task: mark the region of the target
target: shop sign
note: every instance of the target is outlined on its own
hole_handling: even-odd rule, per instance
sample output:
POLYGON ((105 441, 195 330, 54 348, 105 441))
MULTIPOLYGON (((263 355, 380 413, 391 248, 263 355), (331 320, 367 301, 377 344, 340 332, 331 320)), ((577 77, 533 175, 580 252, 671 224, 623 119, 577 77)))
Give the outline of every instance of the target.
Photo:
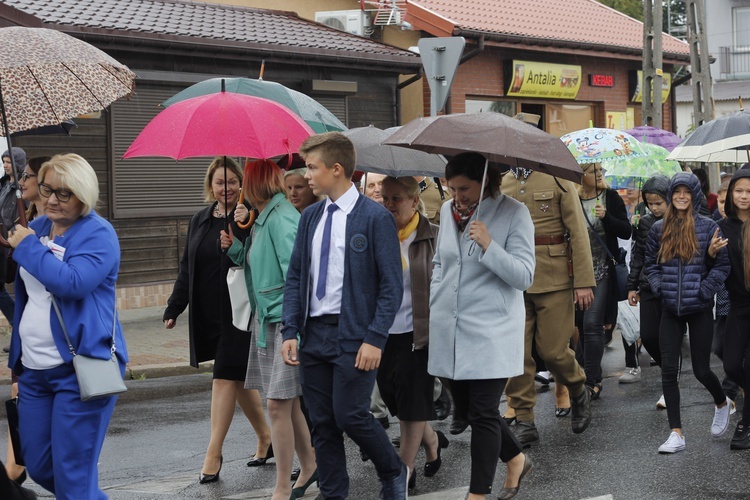
POLYGON ((582 71, 581 66, 555 64, 517 60, 513 60, 506 79, 510 83, 506 96, 569 99, 575 99, 580 88, 582 71))
POLYGON ((614 75, 598 74, 589 74, 589 85, 596 87, 614 87, 614 75))
MULTIPOLYGON (((629 95, 631 95, 631 102, 642 102, 643 98, 643 74, 642 70, 633 70, 629 72, 629 95)), ((671 74, 667 73, 662 73, 662 104, 666 103, 670 93, 671 87, 671 74)), ((652 92, 653 90, 653 81, 652 83, 652 92)))

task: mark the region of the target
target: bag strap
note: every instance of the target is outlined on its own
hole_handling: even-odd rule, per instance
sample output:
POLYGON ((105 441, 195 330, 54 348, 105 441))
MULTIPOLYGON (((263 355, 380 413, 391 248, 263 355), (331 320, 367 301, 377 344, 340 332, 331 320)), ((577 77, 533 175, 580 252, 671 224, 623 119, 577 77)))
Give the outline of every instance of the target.
MULTIPOLYGON (((54 294, 51 294, 51 300, 62 329, 71 354, 75 357, 77 355, 70 341, 66 326, 62 317, 60 309, 55 298, 54 294)), ((115 303, 113 315, 112 340, 111 354, 114 355, 116 351, 116 345, 115 341, 117 312, 116 299, 116 287, 115 289, 115 303)))
POLYGON ((616 259, 598 233, 594 228, 589 219, 585 209, 583 206, 583 202, 579 199, 583 210, 582 210, 587 223, 591 229, 591 231, 597 239, 600 244, 604 249, 614 265, 617 265, 618 263, 616 259))

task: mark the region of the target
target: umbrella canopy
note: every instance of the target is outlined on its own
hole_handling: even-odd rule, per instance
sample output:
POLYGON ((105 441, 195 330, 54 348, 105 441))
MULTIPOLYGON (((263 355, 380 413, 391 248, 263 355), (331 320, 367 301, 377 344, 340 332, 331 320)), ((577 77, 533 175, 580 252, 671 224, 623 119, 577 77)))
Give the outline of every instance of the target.
POLYGON ((19 136, 42 135, 70 135, 70 130, 77 128, 77 124, 71 120, 67 120, 59 124, 44 126, 39 128, 31 129, 11 134, 14 137, 19 136))
POLYGON ((660 146, 671 152, 676 147, 682 142, 682 138, 672 132, 658 128, 644 125, 643 125, 625 131, 642 143, 647 143, 660 146))
POLYGON ((228 92, 213 94, 184 100, 161 111, 141 132, 123 156, 125 158, 144 156, 163 156, 179 159, 191 157, 240 156, 251 158, 268 158, 295 153, 301 143, 314 132, 302 119, 286 107, 270 100, 228 92))
MULTIPOLYGON (((104 109, 112 102, 133 91, 135 75, 128 68, 98 49, 87 43, 55 30, 39 28, 9 27, 0 29, 0 93, 7 118, 7 129, 12 133, 57 124, 79 115, 104 109)), ((0 135, 7 135, 5 123, 2 125, 0 135)))
POLYGON ((667 160, 668 150, 660 146, 648 143, 641 143, 648 156, 612 161, 602 161, 602 166, 607 170, 605 177, 612 188, 619 189, 626 188, 630 185, 642 183, 654 175, 663 174, 670 178, 676 173, 681 171, 680 165, 677 161, 667 160))
POLYGON ((442 177, 445 172, 446 161, 441 156, 427 153, 417 150, 380 144, 402 127, 394 127, 384 130, 371 126, 351 129, 343 132, 355 145, 357 159, 356 168, 361 171, 398 177, 403 176, 419 176, 442 177))
POLYGON ((213 78, 195 84, 187 88, 165 101, 161 106, 168 107, 175 103, 191 98, 219 92, 222 88, 222 79, 225 83, 225 90, 229 92, 264 98, 281 104, 290 109, 299 116, 317 133, 347 130, 346 126, 325 107, 314 99, 300 92, 288 88, 275 82, 245 78, 213 78))
POLYGON ((750 111, 742 110, 710 121, 698 127, 669 155, 669 159, 685 161, 734 161, 739 162, 750 161, 750 111), (741 150, 741 153, 731 153, 730 150, 741 150))
POLYGON ((478 114, 455 114, 416 119, 405 125, 386 140, 383 144, 400 146, 437 154, 454 155, 466 152, 476 152, 482 154, 490 161, 511 166, 527 168, 574 181, 579 183, 583 172, 571 154, 557 138, 535 127, 500 113, 480 113, 478 114))
POLYGON ((619 160, 632 157, 647 156, 639 142, 628 133, 614 129, 600 128, 588 128, 564 135, 560 138, 579 164, 598 163, 607 160, 619 160))

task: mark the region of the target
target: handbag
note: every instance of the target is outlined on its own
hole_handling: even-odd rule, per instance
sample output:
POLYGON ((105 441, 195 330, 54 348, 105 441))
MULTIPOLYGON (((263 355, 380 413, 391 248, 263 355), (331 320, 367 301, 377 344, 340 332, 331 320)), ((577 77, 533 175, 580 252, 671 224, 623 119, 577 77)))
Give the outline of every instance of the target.
POLYGON ((627 300, 628 296, 627 285, 627 279, 629 272, 626 262, 627 251, 621 247, 617 249, 619 254, 617 258, 612 254, 605 243, 593 227, 585 211, 583 212, 587 223, 600 244, 606 252, 612 263, 612 269, 615 273, 610 273, 610 277, 613 278, 614 294, 617 302, 627 300))
POLYGON ((232 267, 228 270, 227 277, 227 281, 232 313, 232 324, 238 329, 244 331, 251 331, 252 311, 245 279, 245 270, 241 267, 232 267))
POLYGON ((70 341, 64 321, 54 295, 52 295, 52 302, 73 358, 73 364, 79 386, 80 397, 82 401, 88 401, 113 396, 127 391, 115 352, 116 350, 115 340, 117 312, 115 307, 113 318, 111 355, 110 359, 106 360, 84 356, 76 353, 70 341))
POLYGON ((21 466, 25 465, 21 451, 21 446, 19 428, 18 397, 5 401, 6 413, 10 439, 16 464, 21 466))

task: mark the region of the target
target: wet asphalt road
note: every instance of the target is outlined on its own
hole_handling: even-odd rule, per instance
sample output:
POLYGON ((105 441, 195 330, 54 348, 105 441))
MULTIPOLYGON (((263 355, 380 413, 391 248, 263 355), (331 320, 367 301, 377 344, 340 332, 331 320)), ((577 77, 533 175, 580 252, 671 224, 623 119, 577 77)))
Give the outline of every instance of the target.
MULTIPOLYGON (((654 406, 661 393, 659 368, 648 366, 648 354, 642 354, 643 381, 633 385, 620 385, 616 381, 624 366, 621 342, 617 337, 605 354, 603 366, 606 378, 601 399, 593 403, 594 417, 590 427, 583 435, 572 435, 569 418, 554 418, 554 392, 537 385, 539 390, 536 417, 542 441, 530 451, 538 467, 524 481, 517 499, 579 499, 601 497, 619 499, 750 499, 750 451, 730 451, 729 442, 740 413, 733 415, 729 433, 718 439, 709 435, 714 406, 707 391, 692 376, 687 343, 682 347, 685 360, 681 382, 683 422, 687 443, 686 451, 670 456, 657 455, 656 449, 669 435, 666 413, 657 411, 654 406)), ((255 438, 250 426, 238 410, 224 447, 224 464, 219 483, 200 485, 197 481, 209 433, 210 374, 128 381, 129 391, 118 402, 100 462, 100 483, 112 500, 233 499, 268 498, 275 479, 275 465, 249 469, 245 464, 255 449, 255 438)), ((433 479, 420 476, 412 498, 463 500, 468 483, 470 430, 459 436, 449 436, 451 446, 443 452, 443 467, 433 479)), ((363 463, 353 442, 347 441, 352 500, 378 499, 379 485, 371 462, 363 463)), ((506 469, 499 464, 494 491, 501 489, 506 469)), ((451 419, 434 424, 447 434, 451 419)), ((53 497, 31 482, 31 487, 43 498, 53 497)), ((396 420, 391 419, 390 437, 398 435, 396 420)), ((720 361, 713 357, 713 369, 722 377, 720 361)), ((0 450, 5 450, 7 435, 0 433, 0 450)), ((0 394, 5 400, 9 394, 9 386, 2 386, 0 394)), ((422 452, 417 458, 418 471, 425 462, 422 452)), ((315 499, 315 491, 304 498, 315 499)))

